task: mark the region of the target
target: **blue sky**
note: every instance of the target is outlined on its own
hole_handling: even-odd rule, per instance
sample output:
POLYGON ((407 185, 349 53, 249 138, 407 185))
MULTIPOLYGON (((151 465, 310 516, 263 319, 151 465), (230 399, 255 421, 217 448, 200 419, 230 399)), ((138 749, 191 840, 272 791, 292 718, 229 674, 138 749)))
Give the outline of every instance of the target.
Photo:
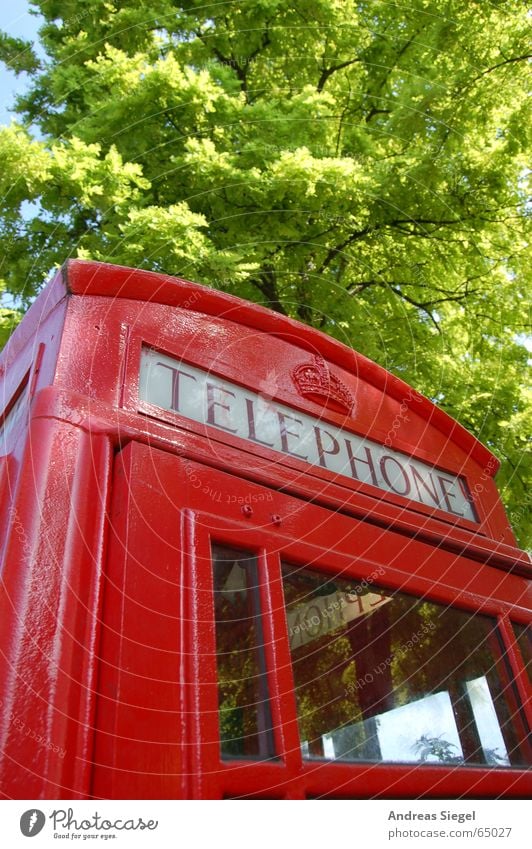
MULTIPOLYGON (((8 0, 0 4, 0 30, 6 32, 11 35, 33 41, 37 39, 37 31, 40 25, 41 18, 30 14, 28 0, 8 0)), ((4 65, 0 62, 0 124, 10 124, 12 115, 8 108, 13 106, 16 94, 23 92, 27 84, 26 75, 22 74, 18 77, 6 69, 4 65)))

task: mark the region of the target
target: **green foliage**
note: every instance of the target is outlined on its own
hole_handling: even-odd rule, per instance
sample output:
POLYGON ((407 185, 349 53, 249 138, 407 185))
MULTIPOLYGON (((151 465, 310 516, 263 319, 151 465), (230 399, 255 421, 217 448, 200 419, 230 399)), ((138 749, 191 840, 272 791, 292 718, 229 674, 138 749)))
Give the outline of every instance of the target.
POLYGON ((516 0, 495 2, 418 0, 402 5, 350 0, 253 0, 210 4, 164 0, 33 0, 45 21, 39 36, 49 59, 40 67, 26 47, 9 38, 0 41, 0 56, 13 67, 31 72, 31 88, 18 102, 19 124, 0 130, 1 183, 0 232, 4 250, 0 279, 6 290, 27 304, 53 265, 76 255, 160 270, 221 287, 317 326, 379 362, 433 398, 483 440, 503 461, 500 484, 522 544, 532 539, 525 499, 530 472, 524 436, 530 431, 530 401, 523 388, 527 354, 519 341, 526 332, 529 295, 526 188, 530 119, 527 97, 529 22, 526 6, 516 0))
POLYGON ((4 32, 0 31, 0 60, 12 71, 17 74, 24 72, 34 72, 40 68, 40 63, 33 51, 31 43, 18 38, 13 37, 4 32))
POLYGON ((21 320, 23 316, 22 312, 16 310, 4 308, 0 308, 0 346, 2 346, 6 343, 14 329, 21 320))

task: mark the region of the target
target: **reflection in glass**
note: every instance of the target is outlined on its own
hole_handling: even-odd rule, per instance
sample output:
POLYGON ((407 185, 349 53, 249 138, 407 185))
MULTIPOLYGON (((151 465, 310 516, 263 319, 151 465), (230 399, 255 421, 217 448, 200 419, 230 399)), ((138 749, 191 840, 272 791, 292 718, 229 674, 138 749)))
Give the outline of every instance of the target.
POLYGON ((9 412, 5 417, 0 427, 0 454, 8 452, 5 444, 8 438, 22 423, 25 413, 27 413, 28 393, 29 384, 27 380, 17 399, 12 406, 9 412))
POLYGON ((513 716, 517 723, 517 701, 495 623, 489 618, 427 602, 399 593, 385 593, 364 583, 331 577, 283 564, 283 579, 302 751, 305 758, 445 764, 510 766, 523 764, 513 716))
POLYGON ((513 627, 526 670, 527 669, 529 677, 532 682, 532 635, 530 626, 518 623, 513 623, 513 627))
POLYGON ((252 757, 264 759, 274 756, 274 747, 271 716, 267 686, 259 595, 257 560, 253 554, 220 546, 212 545, 214 587, 221 752, 224 757, 252 757))
POLYGON ((499 725, 495 708, 486 677, 483 676, 477 679, 466 682, 466 687, 485 759, 487 763, 503 765, 510 765, 504 741, 499 725))

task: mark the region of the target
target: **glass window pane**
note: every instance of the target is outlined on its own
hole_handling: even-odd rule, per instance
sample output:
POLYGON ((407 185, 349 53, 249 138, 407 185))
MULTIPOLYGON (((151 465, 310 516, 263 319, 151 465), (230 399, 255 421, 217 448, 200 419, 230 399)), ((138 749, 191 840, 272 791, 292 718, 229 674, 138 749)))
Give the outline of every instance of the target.
POLYGON ((251 757, 263 759, 274 757, 274 743, 266 674, 258 576, 257 559, 254 554, 217 545, 212 546, 214 583, 221 753, 230 758, 251 757))
POLYGON ((27 380, 17 399, 4 419, 0 427, 0 454, 7 453, 6 443, 10 435, 22 426, 24 416, 27 412, 28 392, 29 384, 27 380))
POLYGON ((518 623, 513 623, 513 627, 526 670, 527 669, 529 677, 532 682, 532 634, 530 626, 518 623))
POLYGON ((364 583, 342 579, 283 564, 283 579, 302 751, 305 758, 445 764, 510 766, 523 764, 514 723, 520 722, 517 699, 494 619, 417 599, 401 593, 385 593, 364 583))

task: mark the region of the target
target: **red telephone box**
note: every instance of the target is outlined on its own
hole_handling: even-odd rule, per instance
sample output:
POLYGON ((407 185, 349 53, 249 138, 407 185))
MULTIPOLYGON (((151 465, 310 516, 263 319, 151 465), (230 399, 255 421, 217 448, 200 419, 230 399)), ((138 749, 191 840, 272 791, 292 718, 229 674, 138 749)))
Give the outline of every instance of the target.
POLYGON ((527 672, 530 561, 517 547, 492 479, 499 462, 481 443, 415 390, 352 350, 306 326, 221 292, 163 275, 73 260, 48 284, 10 340, 2 356, 0 514, 2 532, 0 613, 0 719, 2 794, 7 798, 219 798, 523 797, 531 792, 527 672))

